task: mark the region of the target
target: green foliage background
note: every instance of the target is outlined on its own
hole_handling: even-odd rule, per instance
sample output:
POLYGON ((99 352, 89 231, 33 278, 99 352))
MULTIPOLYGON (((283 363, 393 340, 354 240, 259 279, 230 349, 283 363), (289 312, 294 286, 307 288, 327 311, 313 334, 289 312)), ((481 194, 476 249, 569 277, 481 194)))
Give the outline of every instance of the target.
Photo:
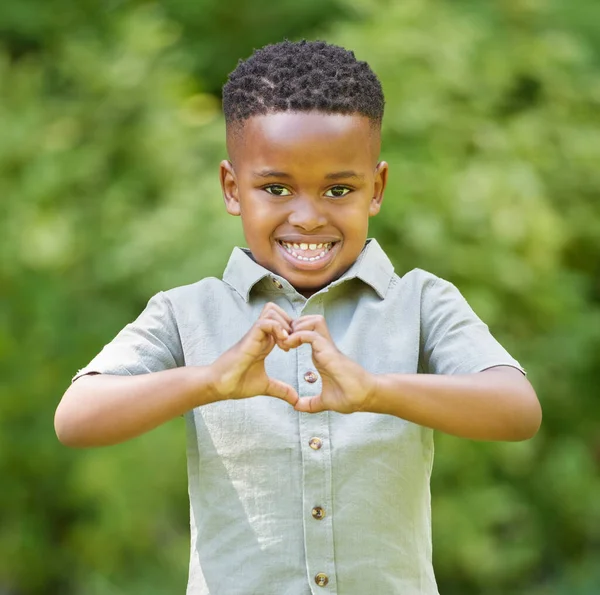
POLYGON ((0 4, 0 593, 4 595, 148 595, 184 592, 188 558, 188 515, 182 423, 177 420, 135 441, 107 449, 72 451, 58 444, 52 426, 53 412, 72 375, 141 310, 154 292, 221 272, 232 246, 243 242, 238 220, 226 216, 218 189, 217 164, 225 154, 218 92, 228 72, 257 46, 287 38, 324 38, 352 49, 380 74, 387 97, 383 157, 390 162, 391 178, 382 215, 373 220, 372 229, 401 272, 419 266, 455 282, 498 337, 527 368, 544 407, 544 425, 534 440, 516 444, 476 443, 438 435, 433 488, 435 568, 443 595, 597 595, 600 591, 600 7, 596 0, 504 0, 486 3, 464 0, 359 0, 255 1, 113 0, 24 0, 0 4))

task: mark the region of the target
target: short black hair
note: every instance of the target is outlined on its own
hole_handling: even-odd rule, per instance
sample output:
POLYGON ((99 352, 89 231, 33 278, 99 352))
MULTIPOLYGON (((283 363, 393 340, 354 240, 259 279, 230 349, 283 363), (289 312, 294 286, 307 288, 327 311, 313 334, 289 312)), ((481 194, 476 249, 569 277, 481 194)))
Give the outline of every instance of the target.
POLYGON ((356 59, 354 53, 341 47, 321 41, 309 41, 291 42, 287 40, 276 44, 268 45, 256 51, 246 60, 240 60, 223 88, 223 108, 227 125, 240 124, 252 116, 291 111, 317 111, 327 113, 365 115, 374 124, 380 127, 384 110, 384 97, 380 81, 367 63, 356 59))

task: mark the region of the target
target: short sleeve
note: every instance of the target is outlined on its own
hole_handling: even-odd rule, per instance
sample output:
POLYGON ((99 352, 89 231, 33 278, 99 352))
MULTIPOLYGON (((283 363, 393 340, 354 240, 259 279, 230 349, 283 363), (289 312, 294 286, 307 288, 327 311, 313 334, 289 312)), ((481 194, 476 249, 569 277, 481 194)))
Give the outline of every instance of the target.
POLYGON ((184 365, 183 351, 175 317, 170 302, 164 293, 160 292, 151 298, 144 310, 135 321, 125 326, 113 340, 84 368, 78 371, 73 380, 90 373, 99 373, 121 375, 136 375, 165 370, 184 365))
POLYGON ((503 365, 514 367, 525 373, 521 366, 490 333, 488 326, 481 321, 455 286, 448 282, 435 277, 423 287, 421 314, 421 346, 422 368, 424 372, 438 374, 462 374, 479 372, 491 367, 503 365))

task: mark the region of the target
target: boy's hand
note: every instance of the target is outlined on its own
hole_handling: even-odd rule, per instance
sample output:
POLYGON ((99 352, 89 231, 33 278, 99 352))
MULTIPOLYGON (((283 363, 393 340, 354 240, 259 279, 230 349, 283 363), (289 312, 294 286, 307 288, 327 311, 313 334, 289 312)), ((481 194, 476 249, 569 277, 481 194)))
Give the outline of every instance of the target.
POLYGON ((216 360, 212 365, 214 376, 213 387, 218 400, 245 398, 260 395, 274 396, 295 405, 298 399, 298 394, 292 387, 281 381, 269 378, 265 370, 264 361, 276 344, 287 352, 290 348, 284 343, 292 331, 292 319, 283 309, 273 303, 267 303, 263 309, 259 318, 242 339, 216 360))
POLYGON ((312 357, 316 367, 322 378, 322 391, 320 395, 309 397, 300 398, 296 404, 295 410, 314 413, 326 410, 331 410, 343 413, 350 413, 366 410, 367 405, 375 389, 375 377, 358 364, 341 353, 335 345, 330 335, 324 317, 317 315, 308 315, 291 322, 292 332, 289 337, 283 343, 284 347, 295 348, 304 343, 310 344, 312 348, 312 357))

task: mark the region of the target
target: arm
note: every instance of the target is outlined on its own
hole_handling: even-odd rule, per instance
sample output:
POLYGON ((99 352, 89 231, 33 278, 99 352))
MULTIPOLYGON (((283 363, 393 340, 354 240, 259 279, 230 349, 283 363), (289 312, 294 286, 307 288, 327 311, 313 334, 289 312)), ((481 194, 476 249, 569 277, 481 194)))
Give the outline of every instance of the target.
POLYGON ((507 366, 497 366, 479 373, 452 376, 427 374, 409 375, 394 374, 378 375, 371 379, 373 389, 362 410, 398 416, 409 421, 460 437, 483 440, 524 440, 534 436, 541 425, 541 407, 532 386, 520 371, 507 366))
POLYGON ((307 316, 292 322, 293 332, 285 342, 286 346, 293 348, 305 343, 312 345, 314 363, 322 378, 322 394, 299 399, 295 407, 298 411, 313 412, 332 410, 342 413, 369 412, 393 415, 415 423, 461 437, 485 440, 522 440, 532 437, 538 430, 541 420, 541 409, 534 390, 521 372, 508 366, 497 366, 477 373, 457 375, 439 374, 372 374, 340 352, 335 345, 322 316, 307 316))
POLYGON ((87 375, 76 380, 66 391, 56 411, 54 423, 57 436, 63 444, 73 447, 101 446, 119 443, 144 433, 175 417, 179 416, 197 406, 216 400, 209 367, 186 367, 132 376, 122 376, 103 374, 87 375))
POLYGON ((129 376, 98 374, 82 376, 67 389, 57 409, 55 417, 55 430, 60 441, 71 447, 85 447, 115 444, 137 436, 196 407, 221 400, 266 395, 282 399, 294 405, 298 398, 296 391, 285 383, 268 377, 263 362, 277 343, 281 346, 291 328, 291 318, 275 304, 267 304, 258 320, 241 340, 217 359, 212 365, 200 367, 183 367, 129 376))

